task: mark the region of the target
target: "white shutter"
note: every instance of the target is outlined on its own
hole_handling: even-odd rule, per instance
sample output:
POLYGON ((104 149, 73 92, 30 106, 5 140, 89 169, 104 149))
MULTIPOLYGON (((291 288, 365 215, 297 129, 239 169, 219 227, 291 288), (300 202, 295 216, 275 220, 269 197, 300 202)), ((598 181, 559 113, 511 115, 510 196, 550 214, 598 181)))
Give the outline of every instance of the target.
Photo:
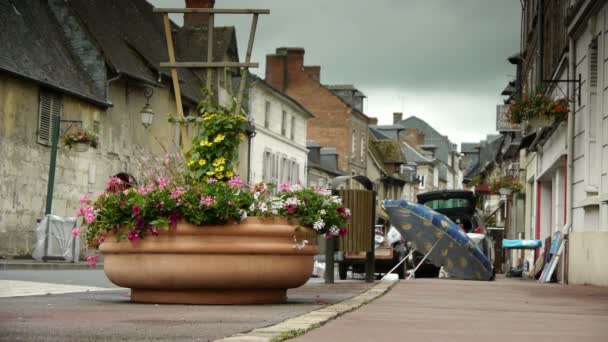
POLYGON ((40 91, 39 106, 38 128, 37 141, 38 143, 50 146, 52 143, 52 137, 54 117, 58 117, 61 118, 62 112, 62 99, 61 95, 42 90, 40 91))
POLYGON ((589 47, 589 82, 593 92, 597 86, 598 74, 598 53, 597 38, 595 38, 589 47))

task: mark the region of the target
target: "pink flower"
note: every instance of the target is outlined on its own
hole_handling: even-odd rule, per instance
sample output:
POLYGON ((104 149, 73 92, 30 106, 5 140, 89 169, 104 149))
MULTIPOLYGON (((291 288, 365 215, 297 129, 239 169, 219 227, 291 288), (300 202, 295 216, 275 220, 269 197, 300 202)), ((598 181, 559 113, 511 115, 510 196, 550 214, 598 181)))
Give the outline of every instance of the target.
POLYGON ((141 209, 136 205, 132 207, 133 216, 134 215, 136 216, 141 214, 141 209))
POLYGON ((76 213, 78 217, 84 217, 86 224, 90 224, 94 222, 96 218, 95 212, 92 206, 87 205, 83 205, 76 213))
POLYGON ((279 190, 280 192, 284 192, 291 191, 291 185, 287 183, 283 183, 279 185, 279 190))
POLYGON ((200 200, 200 204, 208 207, 213 205, 216 203, 216 199, 214 197, 210 196, 202 196, 200 200))
POLYGON ((245 181, 242 180, 241 177, 237 176, 228 181, 228 185, 233 188, 244 188, 246 185, 245 181))
POLYGON ((91 268, 96 268, 97 264, 99 260, 99 256, 95 255, 92 255, 87 257, 87 262, 91 268))
POLYGON ((132 242, 136 242, 140 240, 139 232, 135 230, 132 231, 128 233, 128 239, 132 242))
POLYGON ((348 234, 348 230, 344 228, 341 228, 339 232, 339 236, 343 237, 347 235, 348 234))
POLYGON ((214 184, 218 182, 218 180, 214 178, 211 178, 207 180, 207 183, 210 184, 214 184))
POLYGON ((88 199, 86 195, 85 195, 80 199, 80 203, 82 204, 86 204, 88 201, 88 199))
POLYGON ((74 228, 73 230, 72 228, 71 235, 74 237, 79 237, 80 235, 81 234, 79 229, 78 228, 74 228))
POLYGON ((295 214, 297 207, 294 205, 286 205, 285 208, 289 214, 295 214))
POLYGON ((108 181, 106 185, 106 190, 115 193, 117 193, 124 190, 128 187, 128 184, 125 184, 120 178, 116 177, 111 177, 108 181))
POLYGON ((158 184, 158 188, 162 190, 163 189, 164 189, 169 185, 170 181, 167 179, 161 176, 157 179, 158 184))
POLYGON ((103 243, 104 241, 105 243, 105 236, 101 236, 101 237, 97 239, 97 242, 99 245, 103 243))
POLYGON ((158 230, 154 227, 150 227, 149 229, 150 233, 154 236, 158 236, 159 235, 158 230))
POLYGON ((185 189, 181 187, 178 187, 173 190, 172 190, 170 194, 170 198, 176 200, 180 199, 180 197, 186 193, 186 191, 185 189))

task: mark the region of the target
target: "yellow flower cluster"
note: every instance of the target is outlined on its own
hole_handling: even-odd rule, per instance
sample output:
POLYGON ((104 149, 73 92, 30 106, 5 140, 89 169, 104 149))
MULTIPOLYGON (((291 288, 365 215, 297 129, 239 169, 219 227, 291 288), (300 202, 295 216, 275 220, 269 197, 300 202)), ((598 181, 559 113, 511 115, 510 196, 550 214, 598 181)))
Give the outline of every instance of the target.
POLYGON ((201 146, 205 147, 210 146, 214 145, 212 144, 214 143, 207 141, 209 140, 201 140, 200 145, 201 146))
POLYGON ((214 140, 215 143, 219 143, 223 141, 225 139, 225 135, 221 134, 220 134, 216 136, 214 140))

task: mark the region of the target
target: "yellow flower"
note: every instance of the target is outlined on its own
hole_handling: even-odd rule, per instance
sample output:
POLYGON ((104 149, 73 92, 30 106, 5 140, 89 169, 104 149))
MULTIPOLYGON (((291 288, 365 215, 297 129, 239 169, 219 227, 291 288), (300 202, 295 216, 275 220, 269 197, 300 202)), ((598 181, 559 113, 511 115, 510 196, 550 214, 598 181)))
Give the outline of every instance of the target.
POLYGON ((226 137, 222 134, 220 134, 216 136, 214 140, 215 143, 219 143, 223 141, 225 138, 226 137))
POLYGON ((209 140, 201 140, 200 145, 201 146, 212 146, 213 144, 214 143, 207 141, 209 140))
POLYGON ((217 172, 219 173, 216 173, 216 177, 219 181, 220 180, 224 178, 224 176, 221 172, 217 172))
POLYGON ((213 166, 217 167, 221 165, 224 165, 226 161, 225 158, 222 157, 217 159, 213 162, 213 166))
POLYGON ((206 160, 202 159, 201 160, 200 159, 198 163, 200 166, 204 166, 206 164, 206 160))
POLYGON ((232 178, 234 175, 233 171, 230 171, 230 170, 226 172, 226 176, 230 178, 232 178))
POLYGON ((212 176, 216 173, 213 171, 208 171, 206 174, 209 176, 212 176))
POLYGON ((195 162, 196 161, 190 160, 189 160, 187 164, 189 166, 193 165, 195 162))
POLYGON ((218 172, 222 172, 224 170, 224 166, 219 166, 217 167, 216 167, 215 171, 218 172))
POLYGON ((207 121, 208 121, 216 117, 216 114, 211 114, 205 113, 204 115, 204 119, 202 120, 207 121))

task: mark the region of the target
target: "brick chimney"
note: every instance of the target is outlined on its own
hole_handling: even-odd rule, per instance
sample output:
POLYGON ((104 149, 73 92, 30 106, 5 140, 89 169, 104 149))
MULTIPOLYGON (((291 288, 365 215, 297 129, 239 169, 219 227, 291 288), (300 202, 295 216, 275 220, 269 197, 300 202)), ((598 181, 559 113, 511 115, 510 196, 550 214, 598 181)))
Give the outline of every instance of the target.
POLYGON ((378 125, 378 118, 372 117, 370 117, 368 123, 368 125, 378 125))
POLYGON ((304 71, 308 76, 317 81, 320 82, 320 71, 321 67, 319 66, 304 66, 304 71))
POLYGON ((287 76, 290 74, 295 74, 304 70, 303 62, 305 50, 302 48, 293 48, 283 47, 276 49, 276 54, 266 55, 266 75, 265 80, 274 87, 282 91, 286 90, 289 77, 287 76))
POLYGON ((393 115, 393 124, 398 124, 401 120, 402 122, 403 117, 403 113, 399 112, 394 112, 393 115))
MULTIPOLYGON (((209 20, 209 14, 193 13, 184 13, 184 26, 199 28, 207 27, 209 20)), ((214 8, 215 0, 185 0, 186 8, 214 8)))

